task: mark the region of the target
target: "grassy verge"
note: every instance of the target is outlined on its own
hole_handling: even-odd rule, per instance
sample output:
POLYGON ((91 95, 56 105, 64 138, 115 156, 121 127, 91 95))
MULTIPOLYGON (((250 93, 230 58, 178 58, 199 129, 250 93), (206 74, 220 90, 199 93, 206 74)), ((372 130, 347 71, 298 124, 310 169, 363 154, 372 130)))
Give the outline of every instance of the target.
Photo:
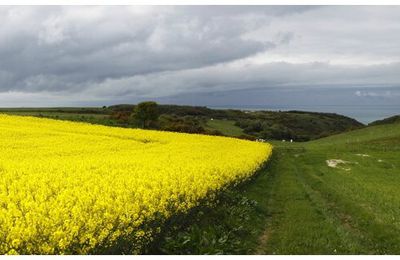
POLYGON ((397 193, 400 182, 400 124, 387 126, 372 127, 307 143, 275 143, 274 154, 267 167, 250 182, 224 193, 218 203, 212 208, 204 209, 190 216, 184 226, 176 225, 165 233, 157 245, 156 253, 181 254, 247 254, 251 253, 264 254, 400 254, 400 198, 397 193), (332 159, 342 160, 346 162, 330 168, 326 161, 332 159))
POLYGON ((250 180, 236 187, 221 192, 212 206, 199 207, 193 210, 187 215, 178 216, 170 220, 165 226, 167 227, 163 232, 157 241, 155 241, 147 253, 150 254, 250 254, 257 246, 259 242, 259 238, 265 225, 267 210, 266 206, 269 199, 269 188, 264 189, 273 185, 274 176, 268 174, 270 168, 273 167, 275 159, 273 155, 266 166, 250 180))

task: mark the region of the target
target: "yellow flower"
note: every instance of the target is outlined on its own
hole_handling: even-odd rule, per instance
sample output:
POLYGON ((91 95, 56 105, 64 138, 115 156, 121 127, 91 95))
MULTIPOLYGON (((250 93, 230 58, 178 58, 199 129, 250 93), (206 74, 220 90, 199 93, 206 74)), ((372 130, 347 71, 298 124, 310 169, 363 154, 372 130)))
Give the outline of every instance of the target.
POLYGON ((269 144, 246 141, 232 138, 119 128, 30 117, 11 116, 0 114, 0 200, 3 206, 0 210, 0 232, 6 240, 0 242, 0 253, 28 253, 43 254, 76 252, 85 254, 111 242, 135 237, 139 240, 133 244, 138 251, 149 241, 166 219, 179 212, 184 212, 198 204, 200 200, 215 198, 217 191, 246 179, 255 173, 271 154, 272 148, 269 144), (144 226, 152 221, 158 221, 159 227, 143 230, 144 226))
POLYGON ((6 253, 8 254, 6 255, 19 255, 17 251, 13 249, 12 249, 6 253))

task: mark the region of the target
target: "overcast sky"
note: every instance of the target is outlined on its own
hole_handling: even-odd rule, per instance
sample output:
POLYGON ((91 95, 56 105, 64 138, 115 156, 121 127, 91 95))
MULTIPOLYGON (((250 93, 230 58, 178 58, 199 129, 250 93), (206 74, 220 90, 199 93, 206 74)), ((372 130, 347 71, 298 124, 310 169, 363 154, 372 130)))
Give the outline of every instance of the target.
POLYGON ((160 102, 219 106, 236 105, 241 106, 318 105, 385 104, 400 105, 400 7, 354 6, 201 6, 158 6, 106 7, 84 6, 68 7, 48 6, 44 7, 2 6, 0 10, 0 106, 55 106, 78 105, 108 105, 118 103, 133 103, 143 100, 156 100, 160 102))

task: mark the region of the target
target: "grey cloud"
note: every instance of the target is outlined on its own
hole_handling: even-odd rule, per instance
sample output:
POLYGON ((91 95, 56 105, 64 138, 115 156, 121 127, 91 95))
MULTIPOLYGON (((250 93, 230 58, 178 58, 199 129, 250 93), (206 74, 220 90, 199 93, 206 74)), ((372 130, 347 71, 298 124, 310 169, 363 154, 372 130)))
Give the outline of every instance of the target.
POLYGON ((203 16, 210 17, 232 15, 240 16, 253 15, 262 15, 268 17, 277 17, 295 14, 298 13, 303 13, 312 10, 320 8, 322 6, 308 6, 304 5, 282 6, 258 6, 250 5, 252 6, 235 5, 230 6, 183 6, 181 9, 182 12, 188 14, 192 16, 203 16))
POLYGON ((256 89, 311 88, 350 89, 353 97, 373 96, 365 92, 355 94, 359 86, 375 88, 400 85, 400 57, 398 49, 400 45, 400 7, 356 6, 144 6, 64 6, 28 7, 13 6, 0 8, 0 106, 12 99, 23 105, 31 98, 46 100, 53 98, 65 103, 78 100, 82 105, 94 102, 114 102, 130 99, 171 97, 188 93, 207 93, 256 89))
POLYGON ((368 87, 368 85, 377 86, 397 85, 400 81, 400 63, 389 64, 385 65, 373 65, 360 68, 332 65, 324 63, 319 63, 293 64, 282 62, 276 62, 267 64, 246 66, 245 70, 241 67, 219 65, 202 68, 167 72, 150 74, 117 79, 111 79, 92 86, 87 89, 86 95, 91 96, 107 96, 105 95, 118 96, 129 95, 150 98, 181 94, 187 92, 201 93, 201 92, 245 89, 260 88, 302 87, 306 86, 309 88, 316 87, 343 88, 356 87, 360 85, 368 87))
POLYGON ((242 39, 241 34, 246 32, 248 25, 245 21, 227 15, 213 19, 198 17, 194 19, 178 9, 168 8, 156 8, 143 14, 131 13, 123 7, 49 7, 13 7, 2 13, 3 24, 0 30, 0 57, 2 61, 0 70, 13 75, 16 80, 12 85, 1 85, 2 90, 21 89, 27 91, 42 88, 46 90, 62 90, 76 84, 79 88, 92 82, 99 82, 108 79, 169 70, 185 69, 206 66, 243 58, 274 47, 274 42, 242 39), (58 81, 57 86, 49 83, 35 85, 29 84, 38 79, 48 79, 54 83, 58 81), (79 12, 75 13, 75 9, 84 9, 79 12))

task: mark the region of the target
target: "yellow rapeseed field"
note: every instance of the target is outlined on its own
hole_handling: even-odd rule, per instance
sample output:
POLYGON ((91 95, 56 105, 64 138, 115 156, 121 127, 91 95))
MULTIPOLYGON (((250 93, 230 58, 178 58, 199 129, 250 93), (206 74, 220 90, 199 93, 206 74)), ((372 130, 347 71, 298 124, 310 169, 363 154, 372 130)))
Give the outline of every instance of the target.
POLYGON ((270 144, 246 141, 232 138, 119 128, 30 117, 0 115, 0 254, 54 254, 73 253, 84 254, 96 252, 96 248, 109 248, 123 241, 134 241, 130 246, 139 253, 145 242, 151 240, 154 233, 159 231, 162 221, 179 212, 183 213, 204 199, 213 197, 216 191, 242 180, 252 175, 272 153, 270 144))

